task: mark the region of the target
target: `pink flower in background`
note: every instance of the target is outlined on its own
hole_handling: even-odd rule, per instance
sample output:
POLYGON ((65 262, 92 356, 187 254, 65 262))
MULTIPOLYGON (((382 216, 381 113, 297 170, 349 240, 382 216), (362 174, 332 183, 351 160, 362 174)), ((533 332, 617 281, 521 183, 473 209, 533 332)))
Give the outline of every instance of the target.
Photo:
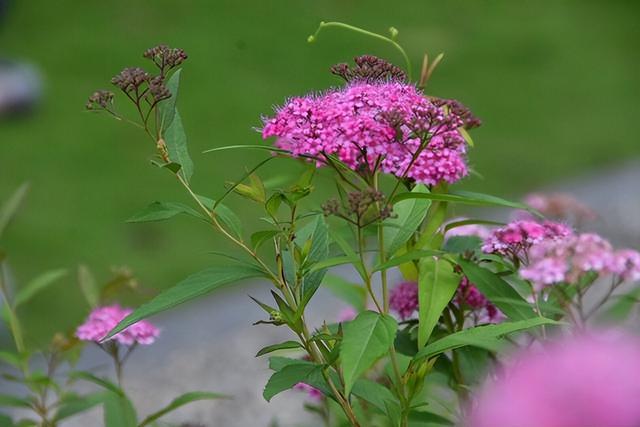
POLYGON ((301 391, 306 392, 311 399, 315 401, 320 401, 323 399, 323 395, 321 391, 316 388, 305 383, 297 383, 294 387, 294 389, 301 391))
POLYGON ((640 406, 637 401, 640 391, 640 341, 636 337, 617 332, 599 332, 555 342, 538 351, 526 351, 518 355, 492 380, 487 381, 480 391, 466 426, 471 427, 636 427, 640 425, 640 406))
MULTIPOLYGON (((122 308, 118 305, 113 305, 95 308, 84 323, 78 327, 75 334, 80 340, 100 342, 123 319, 133 311, 127 308, 122 308)), ((134 324, 112 337, 117 342, 123 345, 128 345, 138 344, 147 345, 152 344, 159 335, 159 329, 148 321, 143 320, 134 324)))
POLYGON ((575 283, 586 273, 611 274, 617 275, 621 280, 640 280, 640 254, 633 250, 623 250, 614 252, 610 243, 599 235, 591 233, 585 233, 558 240, 548 240, 532 247, 529 251, 529 264, 520 270, 520 277, 532 281, 539 290, 544 286, 562 282, 575 283))
MULTIPOLYGON (((488 227, 478 224, 469 224, 467 225, 459 226, 448 230, 445 235, 445 238, 449 238, 459 236, 476 236, 484 240, 491 236, 491 231, 488 227)), ((457 218, 450 221, 448 223, 464 220, 464 218, 457 218)))
POLYGON ((345 307, 347 308, 344 308, 338 313, 337 320, 340 323, 350 321, 354 319, 358 314, 358 313, 354 308, 350 307, 345 307))
POLYGON ((402 282, 394 287, 390 292, 389 301, 390 309, 399 315, 402 320, 405 320, 411 316, 418 308, 418 284, 415 282, 402 282))
MULTIPOLYGON (((546 217, 569 222, 575 225, 579 225, 585 222, 595 220, 598 216, 592 209, 585 205, 569 194, 559 193, 544 194, 542 193, 532 193, 525 197, 524 202, 541 213, 546 217)), ((521 219, 533 220, 534 218, 530 213, 518 210, 516 218, 521 219)))
POLYGON ((466 126, 470 127, 478 125, 477 118, 470 119, 468 110, 455 102, 426 98, 415 86, 396 80, 359 79, 351 82, 342 88, 332 89, 322 94, 292 98, 283 106, 277 109, 275 117, 265 119, 262 134, 263 138, 276 137, 275 145, 290 152, 295 156, 313 157, 319 165, 327 163, 327 156, 332 155, 356 171, 371 171, 378 167, 386 173, 413 179, 417 182, 432 185, 442 182, 454 183, 467 175, 466 154, 466 141, 458 129, 466 126))
POLYGON ((558 240, 571 235, 572 233, 571 229, 564 224, 548 221, 541 223, 525 220, 516 220, 500 228, 493 230, 490 236, 484 242, 482 249, 485 253, 494 253, 522 258, 526 258, 528 252, 531 247, 546 240, 558 240))
POLYGON ((476 323, 496 323, 502 321, 504 317, 503 313, 488 300, 466 276, 463 276, 456 292, 455 301, 456 304, 463 307, 469 308, 475 312, 476 323))
POLYGON ((640 281, 640 252, 630 249, 623 249, 614 252, 609 258, 608 261, 607 270, 611 273, 617 275, 621 280, 628 281, 640 281))

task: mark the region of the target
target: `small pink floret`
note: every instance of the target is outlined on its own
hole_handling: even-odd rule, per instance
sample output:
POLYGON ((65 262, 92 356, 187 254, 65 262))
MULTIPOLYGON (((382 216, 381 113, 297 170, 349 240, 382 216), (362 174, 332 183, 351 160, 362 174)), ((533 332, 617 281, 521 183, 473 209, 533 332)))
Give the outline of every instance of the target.
MULTIPOLYGON (((77 328, 75 335, 79 340, 101 342, 115 326, 128 315, 133 311, 127 308, 123 308, 118 305, 96 307, 89 315, 85 322, 77 328)), ((159 335, 160 331, 157 327, 148 321, 143 320, 134 324, 112 337, 117 343, 128 346, 135 344, 147 345, 152 344, 159 335)))

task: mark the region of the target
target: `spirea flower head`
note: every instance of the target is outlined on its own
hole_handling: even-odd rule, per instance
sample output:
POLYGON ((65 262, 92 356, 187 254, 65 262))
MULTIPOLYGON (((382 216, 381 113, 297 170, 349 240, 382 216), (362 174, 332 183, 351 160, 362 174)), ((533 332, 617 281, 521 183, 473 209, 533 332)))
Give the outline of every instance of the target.
POLYGON ((564 238, 572 234, 571 229, 564 224, 548 221, 542 223, 526 220, 517 220, 493 231, 489 237, 485 240, 481 250, 487 253, 494 253, 517 257, 524 257, 533 245, 540 243, 544 240, 556 240, 564 238))
POLYGON ((330 90, 323 94, 292 98, 283 106, 277 109, 275 117, 265 119, 262 131, 263 138, 276 137, 275 146, 288 151, 293 155, 314 158, 319 165, 325 164, 335 157, 352 169, 361 173, 369 173, 378 169, 401 178, 408 178, 420 183, 434 185, 443 182, 453 183, 467 175, 466 154, 466 141, 458 129, 470 121, 468 116, 460 116, 445 104, 435 102, 421 94, 415 86, 390 77, 381 79, 370 77, 350 80, 346 87, 330 90))
POLYGON ((614 252, 609 258, 608 261, 607 270, 611 273, 617 275, 622 281, 640 281, 640 253, 632 249, 623 249, 614 252))
POLYGON ((404 320, 410 317, 418 308, 418 284, 415 282, 402 282, 394 287, 390 292, 389 301, 389 305, 391 310, 398 314, 401 319, 404 320))
POLYGON ((530 248, 528 255, 530 264, 519 271, 521 277, 532 282, 539 289, 545 286, 561 282, 575 283, 582 275, 590 272, 601 273, 610 273, 624 275, 624 268, 620 268, 623 262, 617 266, 611 244, 599 235, 591 233, 585 233, 577 235, 572 235, 562 239, 549 239, 530 248))
POLYGON ((617 332, 599 332, 555 342, 537 351, 526 351, 516 356, 497 376, 496 380, 490 380, 482 387, 469 420, 465 425, 471 427, 515 426, 520 427, 585 427, 589 426, 616 427, 634 427, 640 425, 640 407, 637 403, 637 397, 640 393, 640 343, 637 338, 617 332))
MULTIPOLYGON (((585 205, 569 194, 561 193, 553 193, 549 194, 539 193, 531 193, 524 198, 524 202, 541 213, 546 217, 562 221, 567 221, 573 224, 580 224, 586 221, 591 221, 596 219, 597 215, 592 209, 585 205)), ((521 219, 531 219, 531 214, 519 212, 518 217, 521 219)))
MULTIPOLYGON (((113 328, 123 319, 133 311, 127 308, 123 308, 118 305, 113 305, 95 308, 89 315, 85 322, 77 328, 75 335, 79 340, 101 342, 113 328)), ((112 339, 123 345, 129 346, 134 344, 151 345, 159 335, 159 329, 148 321, 143 320, 132 325, 116 335, 112 339)))

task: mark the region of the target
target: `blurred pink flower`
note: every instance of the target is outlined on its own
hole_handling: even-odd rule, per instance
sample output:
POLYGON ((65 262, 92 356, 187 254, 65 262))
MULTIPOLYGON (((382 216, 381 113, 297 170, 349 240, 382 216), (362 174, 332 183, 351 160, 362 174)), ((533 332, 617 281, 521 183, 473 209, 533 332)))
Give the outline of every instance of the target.
POLYGON ((529 250, 533 246, 547 240, 559 240, 571 235, 572 233, 571 229, 564 224, 548 221, 541 223, 525 220, 516 220, 500 228, 493 230, 490 236, 485 239, 482 249, 485 253, 494 253, 522 258, 526 258, 529 250))
MULTIPOLYGON (((102 341, 113 328, 123 319, 133 311, 127 308, 122 308, 118 305, 110 305, 112 306, 97 307, 91 312, 85 322, 77 328, 75 335, 81 340, 98 342, 102 341)), ((143 320, 134 324, 112 337, 118 343, 129 346, 135 343, 145 345, 152 344, 159 335, 159 329, 148 321, 143 320)))
POLYGON ((473 310, 475 315, 476 323, 497 323, 505 319, 504 314, 488 300, 466 276, 463 276, 456 292, 455 303, 460 306, 473 310))
POLYGON ((394 287, 390 292, 389 301, 390 309, 399 315, 402 320, 405 320, 411 316, 418 308, 418 284, 415 282, 402 282, 394 287))
POLYGON ((341 323, 353 320, 358 314, 358 313, 354 308, 350 307, 345 307, 347 308, 344 308, 339 312, 337 317, 337 321, 341 323))
POLYGON ((466 427, 635 427, 640 426, 640 406, 637 401, 640 391, 640 342, 637 337, 609 331, 573 337, 550 343, 542 349, 520 353, 500 371, 495 379, 489 379, 479 392, 466 427))
POLYGON ((294 389, 301 391, 306 392, 311 399, 315 401, 320 401, 323 399, 323 395, 321 391, 316 388, 305 383, 297 383, 294 387, 294 389))

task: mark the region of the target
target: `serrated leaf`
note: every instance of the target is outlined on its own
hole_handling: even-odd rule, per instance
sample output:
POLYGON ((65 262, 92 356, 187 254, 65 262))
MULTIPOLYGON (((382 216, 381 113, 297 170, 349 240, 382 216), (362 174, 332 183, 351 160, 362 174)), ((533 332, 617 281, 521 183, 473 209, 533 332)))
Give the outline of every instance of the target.
MULTIPOLYGON (((310 249, 305 261, 305 265, 312 266, 326 259, 329 253, 329 238, 328 229, 323 216, 318 216, 315 223, 311 236, 311 244, 310 249)), ((301 301, 300 306, 304 307, 315 293, 320 285, 326 273, 326 267, 317 271, 309 272, 303 277, 301 301)))
POLYGON ((457 262, 461 267, 464 274, 478 289, 485 296, 505 314, 510 320, 518 320, 527 319, 536 316, 530 304, 507 282, 491 271, 479 266, 472 262, 460 258, 457 262))
POLYGON ((270 401, 273 397, 283 391, 290 389, 298 383, 304 383, 308 384, 314 382, 310 378, 317 378, 321 373, 322 366, 309 363, 303 364, 290 364, 277 371, 272 375, 267 383, 263 392, 263 396, 266 401, 270 401))
POLYGON ((13 305, 15 309, 26 303, 38 294, 66 275, 68 271, 65 269, 56 269, 43 273, 35 278, 17 292, 13 305))
POLYGON ((389 315, 380 314, 370 311, 364 311, 353 320, 345 324, 341 349, 341 356, 345 386, 345 394, 349 394, 356 380, 379 359, 386 354, 394 343, 397 327, 397 321, 389 315))
POLYGON ((175 114, 175 110, 179 92, 179 88, 181 72, 181 69, 177 69, 167 81, 165 85, 171 94, 171 97, 159 103, 157 108, 160 114, 161 126, 162 129, 167 129, 172 124, 175 114))
POLYGON ((170 124, 163 133, 164 139, 169 157, 170 161, 180 165, 181 167, 178 173, 182 175, 185 181, 189 182, 193 174, 194 166, 188 151, 187 144, 187 138, 183 126, 181 117, 177 109, 175 109, 174 117, 170 124))
POLYGON ((160 410, 146 417, 139 425, 139 427, 143 427, 149 425, 165 415, 187 404, 197 401, 219 399, 227 399, 230 397, 219 393, 205 392, 192 392, 186 393, 176 398, 168 405, 160 410))
POLYGON ((223 266, 209 268, 188 277, 173 287, 162 292, 150 301, 137 308, 114 328, 105 339, 109 338, 135 323, 139 321, 216 290, 226 285, 235 283, 249 278, 264 277, 264 272, 252 266, 223 266))
POLYGON ((418 347, 422 348, 427 342, 439 320, 442 313, 453 297, 460 282, 460 276, 454 272, 453 268, 450 263, 442 259, 432 257, 421 260, 419 266, 418 292, 419 308, 418 343, 418 347))
MULTIPOLYGON (((416 231, 424 219, 431 202, 430 200, 413 198, 397 202, 393 206, 393 211, 397 216, 388 218, 383 221, 384 229, 384 240, 386 244, 385 252, 387 256, 391 256, 399 250, 411 237, 416 231)), ((429 193, 429 190, 423 185, 418 185, 411 191, 414 193, 429 193)))
POLYGON ((165 202, 155 201, 141 211, 129 218, 126 222, 133 223, 162 221, 176 216, 180 214, 186 214, 197 218, 207 220, 204 216, 197 211, 190 207, 181 203, 171 202, 165 202))

